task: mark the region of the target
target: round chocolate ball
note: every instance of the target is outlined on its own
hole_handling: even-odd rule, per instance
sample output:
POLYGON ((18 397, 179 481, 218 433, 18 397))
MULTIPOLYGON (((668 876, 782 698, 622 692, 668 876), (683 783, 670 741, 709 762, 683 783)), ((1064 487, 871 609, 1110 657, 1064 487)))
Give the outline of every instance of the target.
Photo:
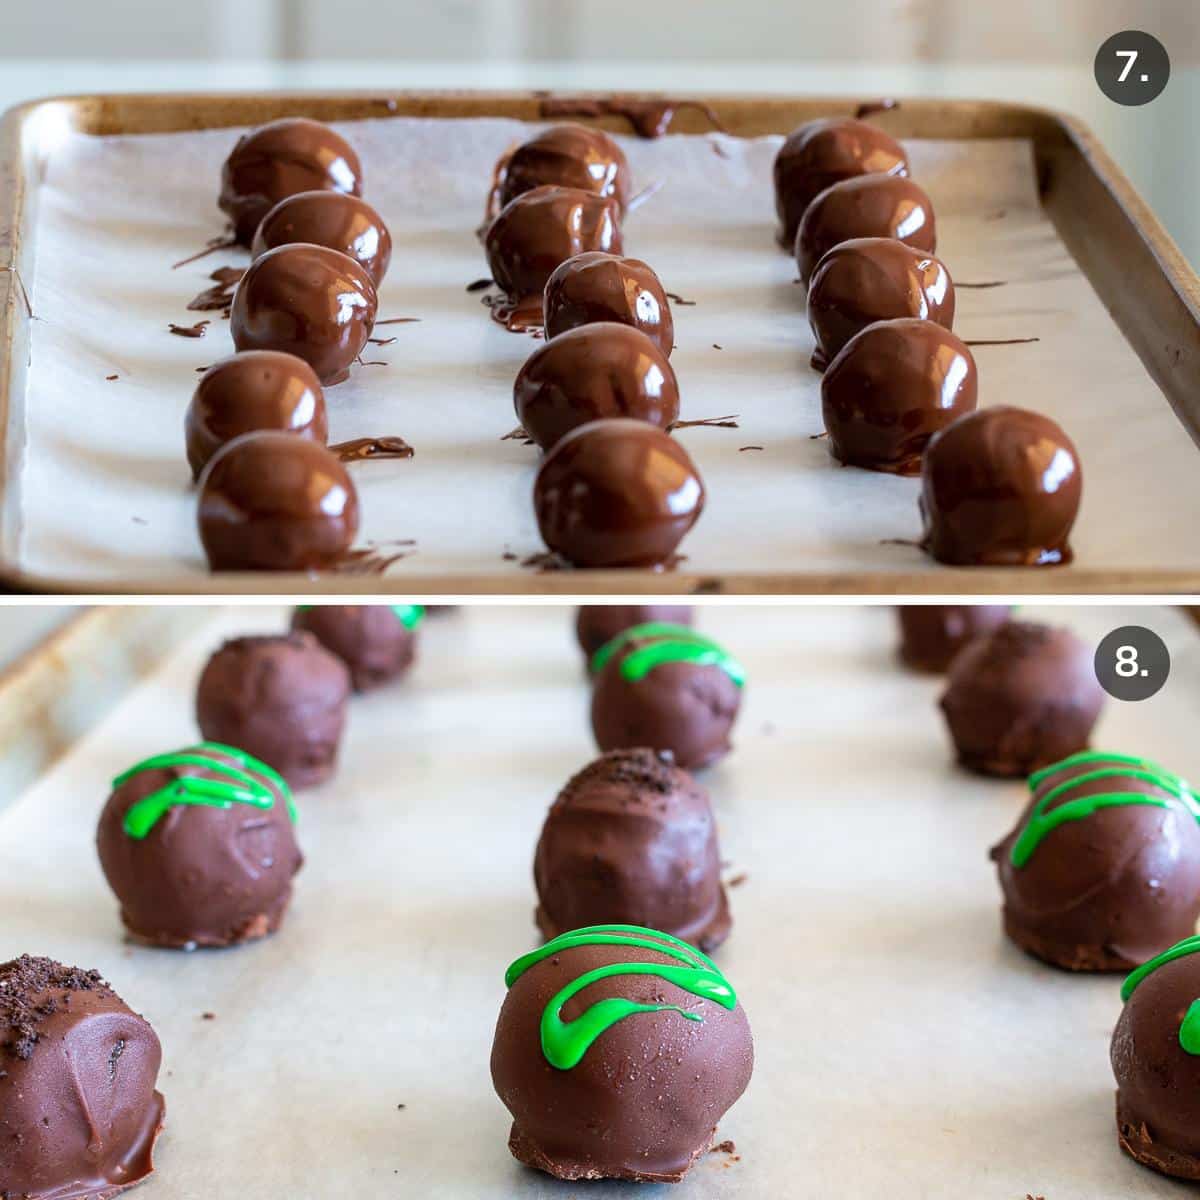
POLYGON ((549 549, 579 567, 655 566, 667 562, 704 509, 705 491, 697 469, 683 447, 670 435, 642 420, 612 419, 580 426, 561 438, 543 460, 534 482, 534 507, 540 533, 549 549))
POLYGON ((911 605, 898 607, 897 612, 901 638, 898 653, 905 665, 920 672, 940 674, 947 670, 958 653, 975 637, 993 630, 1010 619, 1011 609, 1009 605, 961 605, 911 605))
POLYGON ((568 432, 590 422, 610 418, 632 418, 666 431, 679 416, 679 393, 677 378, 665 354, 648 336, 626 325, 603 321, 573 329, 540 345, 524 363, 514 382, 514 408, 523 428, 543 450, 549 450, 568 432))
POLYGON ((500 204, 505 205, 516 197, 543 185, 582 189, 601 197, 612 197, 623 215, 632 189, 630 172, 625 155, 618 143, 604 131, 573 123, 563 123, 546 128, 516 148, 503 166, 500 184, 500 204))
POLYGON ((289 787, 275 769, 233 746, 206 743, 148 758, 118 776, 100 819, 96 842, 103 872, 120 904, 122 920, 132 939, 146 944, 171 948, 224 947, 261 938, 279 929, 291 898, 293 878, 304 862, 294 835, 295 812, 289 787))
POLYGON ((237 350, 276 350, 295 355, 308 362, 324 386, 329 386, 347 379, 350 366, 365 347, 377 316, 377 292, 372 278, 360 264, 339 251, 316 245, 286 244, 264 253, 251 264, 235 290, 230 317, 230 332, 237 350))
POLYGON ((342 661, 305 632, 241 637, 226 641, 210 658, 200 677, 196 695, 196 719, 205 740, 239 748, 276 769, 294 789, 313 786, 327 779, 335 769, 350 691, 350 675, 342 661))
POLYGON ((328 650, 339 658, 347 667, 355 691, 364 692, 401 677, 411 668, 415 659, 418 627, 426 611, 419 605, 382 605, 368 606, 310 605, 297 608, 292 617, 292 628, 310 633, 328 650))
POLYGON ((1022 621, 1009 621, 971 640, 953 660, 940 704, 961 765, 978 773, 1003 777, 1021 777, 1086 749, 1105 696, 1095 674, 1092 649, 1068 630, 1022 621))
POLYGON ((590 667, 592 656, 607 643, 630 627, 653 622, 689 626, 693 623, 693 608, 689 605, 620 605, 597 604, 580 606, 577 613, 576 637, 590 667))
POLYGON ((201 377, 185 415, 186 449, 194 480, 198 479, 205 465, 224 444, 245 433, 268 430, 296 434, 323 445, 328 439, 327 411, 322 387, 313 370, 303 359, 280 351, 244 351, 213 364, 201 377))
POLYGON ((242 435, 222 447, 207 465, 199 481, 198 528, 211 570, 315 570, 334 566, 348 551, 358 530, 358 494, 342 462, 322 445, 290 434, 263 432, 242 435))
POLYGON ((362 194, 362 168, 357 154, 345 140, 329 126, 306 118, 285 118, 262 125, 241 136, 223 166, 219 206, 232 219, 237 240, 248 247, 263 217, 281 200, 301 192, 325 190, 355 195, 362 194))
POLYGON ((495 1090, 514 1118, 508 1148, 520 1162, 564 1180, 609 1178, 651 1182, 677 1182, 712 1146, 716 1125, 746 1088, 753 1070, 753 1045, 748 1021, 731 984, 703 953, 660 932, 631 925, 575 930, 516 960, 505 973, 508 990, 498 1020, 490 1061, 495 1090))

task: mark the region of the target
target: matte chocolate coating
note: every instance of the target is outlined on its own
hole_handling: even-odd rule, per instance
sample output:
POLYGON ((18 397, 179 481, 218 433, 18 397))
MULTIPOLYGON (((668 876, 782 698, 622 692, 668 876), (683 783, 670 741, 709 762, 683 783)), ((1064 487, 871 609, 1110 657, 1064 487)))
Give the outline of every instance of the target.
POLYGON ((1092 650, 1068 630, 1022 621, 1010 621, 971 640, 954 659, 940 703, 961 765, 975 772, 1002 777, 1022 777, 1086 748, 1103 704, 1104 693, 1095 676, 1092 650))
POLYGON ((623 247, 619 221, 620 211, 616 200, 577 188, 541 186, 522 193, 506 204, 489 226, 484 237, 485 252, 494 282, 515 302, 535 297, 540 301, 549 278, 559 265, 576 255, 593 250, 620 254, 623 247))
POLYGON ((646 335, 627 325, 604 321, 575 328, 540 345, 524 363, 514 382, 514 408, 523 428, 543 450, 549 450, 567 433, 583 424, 607 418, 632 418, 666 431, 679 416, 679 394, 677 378, 664 352, 646 335))
POLYGON ((780 220, 779 242, 792 253, 801 219, 812 200, 829 186, 857 176, 874 173, 903 177, 909 173, 908 157, 900 143, 878 128, 864 121, 845 117, 813 119, 794 130, 783 144, 774 162, 774 177, 776 210, 780 220))
POLYGON ((294 243, 271 249, 253 262, 236 287, 230 315, 230 331, 237 350, 262 349, 282 351, 296 355, 310 364, 323 385, 330 386, 347 379, 350 367, 366 345, 376 320, 378 303, 375 285, 365 268, 346 255, 323 246, 294 243))
POLYGON ((939 259, 890 238, 860 238, 840 243, 824 256, 814 272, 808 288, 808 318, 817 343, 812 366, 822 371, 857 332, 878 321, 905 318, 922 318, 952 329, 955 307, 955 292, 949 272, 939 259))
POLYGON ((576 637, 589 665, 596 651, 626 629, 649 622, 659 622, 690 626, 693 624, 693 608, 689 605, 608 605, 596 604, 579 606, 576 620, 576 637))
POLYGON ((238 242, 249 247, 261 220, 276 203, 294 194, 321 189, 356 195, 362 194, 362 168, 356 152, 342 137, 327 125, 305 118, 285 118, 268 123, 241 136, 223 166, 219 207, 231 217, 238 242))
POLYGON ((358 494, 342 462, 322 445, 291 434, 260 432, 240 436, 222 447, 207 465, 199 482, 198 527, 211 570, 314 570, 334 566, 348 551, 358 531, 358 494))
POLYGON ((347 667, 355 691, 363 692, 387 683, 407 673, 416 658, 417 632, 406 627, 389 605, 363 606, 316 605, 297 609, 292 616, 292 628, 310 633, 328 650, 339 658, 347 667))
POLYGON ((264 217, 254 236, 251 253, 254 259, 281 245, 299 243, 320 245, 346 254, 366 270, 377 287, 386 275, 392 252, 392 241, 389 230, 377 210, 359 197, 333 191, 308 191, 291 196, 279 202, 264 217))
POLYGON ((97 972, 67 967, 49 959, 26 956, 0 964, 0 1195, 22 1200, 65 1200, 84 1197, 105 1200, 145 1180, 153 1171, 153 1151, 164 1121, 165 1104, 155 1087, 161 1062, 161 1045, 151 1026, 124 1003, 97 972))
POLYGON ((667 357, 674 347, 674 323, 668 299, 656 273, 642 260, 600 252, 588 252, 570 258, 558 266, 547 281, 544 294, 545 336, 553 338, 573 328, 595 322, 616 322, 636 328, 651 338, 667 357))
POLYGON ((514 150, 503 168, 500 190, 500 204, 504 206, 517 196, 544 185, 578 188, 616 201, 623 215, 632 189, 631 176, 625 155, 618 143, 603 130, 572 123, 563 123, 544 129, 514 150))
MULTIPOLYGON (((1077 820, 1068 820, 1049 831, 1021 867, 1013 865, 1011 851, 1025 827, 1036 803, 1058 786, 1117 761, 1100 759, 1064 767, 1041 782, 1012 832, 991 851, 1004 897, 1003 922, 1008 937, 1020 948, 1049 964, 1081 972, 1130 971, 1195 932, 1200 912, 1200 824, 1185 804, 1174 802, 1168 807, 1124 805, 1105 808, 1077 820)), ((1171 798, 1172 792, 1134 775, 1120 774, 1079 782, 1049 803, 1046 812, 1081 797, 1117 792, 1171 798)))
POLYGON ((238 747, 276 769, 296 789, 320 784, 334 772, 351 688, 350 677, 344 663, 308 633, 294 632, 272 636, 249 636, 229 640, 211 656, 199 679, 196 696, 196 721, 205 739, 238 747))
POLYGON ((870 324, 849 340, 825 370, 821 383, 822 410, 833 456, 844 464, 898 474, 919 474, 922 455, 931 437, 957 418, 975 410, 977 399, 977 369, 971 350, 953 332, 934 322, 915 317, 870 324))
POLYGON ((546 939, 587 925, 632 924, 663 930, 709 953, 727 938, 732 923, 720 874, 720 860, 715 821, 708 795, 688 773, 675 766, 669 754, 639 748, 612 751, 593 761, 566 783, 546 817, 535 853, 534 875, 539 901, 535 920, 546 939))
POLYGON ((990 632, 1010 619, 1011 609, 1006 605, 921 605, 899 606, 897 612, 901 641, 898 649, 899 657, 909 667, 920 672, 940 674, 946 671, 959 651, 975 637, 990 632))
POLYGON ((561 1071, 544 1059, 538 1027, 543 1009, 559 991, 586 972, 612 964, 650 962, 678 965, 676 960, 641 946, 584 945, 571 947, 530 967, 509 989, 499 1015, 491 1059, 491 1074, 497 1093, 514 1118, 508 1146, 519 1162, 566 1180, 611 1178, 646 1181, 679 1181, 697 1159, 710 1149, 717 1123, 745 1090, 754 1066, 750 1027, 740 1002, 732 1012, 652 975, 622 975, 600 979, 586 988, 586 1000, 572 999, 564 1010, 568 1019, 602 999, 617 997, 644 1004, 668 1003, 703 1017, 696 1022, 670 1010, 635 1013, 605 1030, 575 1067, 561 1071))
POLYGON ((302 358, 276 351, 245 351, 217 362, 202 374, 184 418, 187 455, 195 480, 219 448, 244 433, 267 430, 292 433, 324 445, 328 436, 327 413, 322 386, 311 368, 302 358))
POLYGON ((871 237, 893 238, 928 254, 936 250, 936 233, 934 211, 927 192, 911 179, 880 174, 867 174, 842 181, 821 192, 806 209, 796 236, 795 252, 801 279, 807 283, 821 258, 833 247, 849 240, 871 237))
POLYGON ((539 529, 547 547, 578 567, 656 566, 668 561, 703 510, 705 493, 702 481, 686 450, 670 435, 642 420, 612 419, 580 426, 561 438, 543 460, 534 482, 534 507, 539 529))
MULTIPOLYGON (((121 919, 133 940, 168 948, 225 947, 261 938, 279 929, 292 895, 292 879, 303 863, 282 789, 266 775, 241 766, 274 794, 274 804, 268 809, 234 802, 228 809, 195 805, 173 805, 143 839, 130 837, 123 825, 127 812, 137 802, 184 776, 221 780, 223 775, 201 766, 188 764, 141 771, 111 793, 100 817, 97 845, 102 870, 121 906, 121 919)), ((206 750, 205 756, 237 766, 237 760, 206 750)))

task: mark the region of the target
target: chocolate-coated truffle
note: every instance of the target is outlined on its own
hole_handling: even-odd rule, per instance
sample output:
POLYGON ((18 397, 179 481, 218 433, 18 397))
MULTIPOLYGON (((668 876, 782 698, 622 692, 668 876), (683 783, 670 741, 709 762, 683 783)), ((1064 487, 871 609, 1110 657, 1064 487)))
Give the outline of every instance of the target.
POLYGON ((1103 704, 1104 693, 1096 678, 1091 649, 1068 630, 1022 621, 1010 621, 971 640, 954 659, 940 703, 961 765, 978 773, 1005 777, 1024 776, 1087 748, 1091 732, 1103 704))
POLYGON ((266 430, 296 434, 324 445, 328 436, 327 413, 322 387, 314 371, 303 359, 279 351, 246 351, 224 359, 209 367, 201 377, 185 415, 185 435, 188 460, 195 479, 220 447, 244 433, 266 430))
POLYGON ((426 610, 421 605, 388 605, 366 606, 312 605, 298 607, 292 618, 292 628, 310 633, 347 666, 354 690, 361 692, 380 686, 404 675, 411 667, 416 655, 417 630, 426 610))
POLYGON ((603 646, 619 634, 633 626, 653 622, 690 626, 693 622, 693 608, 689 605, 616 605, 595 604, 579 606, 576 622, 577 639, 589 666, 593 655, 603 646))
POLYGON ((1200 913, 1200 802, 1185 782, 1157 764, 1134 756, 1084 751, 1032 774, 1029 781, 1031 801, 1011 833, 992 850, 1004 899, 1003 918, 1006 934, 1018 947, 1051 964, 1075 971, 1128 971, 1194 933, 1200 913))
POLYGON ((632 189, 629 167, 624 153, 618 143, 604 131, 573 123, 564 123, 544 129, 514 150, 503 167, 500 183, 500 204, 504 206, 517 196, 544 185, 581 189, 616 201, 623 215, 632 189))
POLYGON ((360 355, 372 331, 377 314, 377 292, 372 278, 358 262, 329 247, 305 244, 285 244, 264 253, 253 262, 236 287, 230 317, 230 331, 237 350, 266 349, 292 353, 308 362, 326 387, 348 378, 350 365, 360 355))
POLYGON ((357 196, 331 191, 310 191, 297 194, 281 201, 268 212, 259 225, 252 244, 252 255, 255 260, 268 251, 284 244, 302 243, 319 245, 344 253, 365 269, 377 287, 383 280, 391 260, 392 242, 389 230, 378 212, 369 204, 357 196))
POLYGON ((1006 605, 961 605, 920 605, 900 606, 897 611, 901 639, 898 652, 902 661, 915 671, 938 674, 945 672, 961 649, 975 637, 993 630, 1010 618, 1011 608, 1006 605))
POLYGON ((794 130, 783 143, 774 163, 775 206, 780 220, 779 240, 789 251, 793 251, 798 227, 805 211, 816 196, 830 186, 843 180, 870 173, 902 177, 908 174, 909 165, 906 153, 900 143, 878 128, 864 121, 845 117, 813 119, 794 130))
POLYGON ((1081 503, 1082 473, 1075 447, 1058 424, 1037 412, 1001 405, 964 416, 933 437, 923 458, 920 506, 924 524, 923 546, 935 560, 954 565, 1036 566, 1069 563, 1073 556, 1068 540, 1081 503))
POLYGON ((514 408, 524 430, 546 451, 552 447, 567 433, 583 424, 608 418, 629 418, 643 421, 666 431, 679 416, 679 392, 676 376, 664 352, 646 335, 627 325, 604 321, 575 328, 540 345, 520 369, 514 384, 514 408))
POLYGON ((198 528, 212 570, 312 570, 334 566, 350 547, 358 530, 358 492, 341 461, 322 445, 290 434, 263 432, 242 435, 220 448, 206 467, 199 482, 198 528))
POLYGON ((848 465, 900 474, 919 473, 922 455, 931 437, 959 417, 975 410, 977 399, 977 370, 971 350, 953 332, 934 322, 914 317, 873 323, 851 338, 828 366, 821 381, 822 411, 833 457, 848 465))
POLYGON ((861 238, 840 243, 828 252, 817 265, 808 287, 808 317, 816 342, 812 366, 822 371, 855 334, 877 321, 905 318, 919 318, 933 321, 949 329, 954 325, 955 293, 949 272, 938 258, 890 238, 861 238))
POLYGON ((356 152, 342 137, 327 125, 305 118, 285 118, 268 123, 241 136, 224 164, 219 205, 232 219, 237 240, 249 247, 261 220, 276 203, 294 194, 321 189, 356 195, 362 194, 362 168, 356 152))
POLYGON ((292 879, 304 862, 293 832, 295 813, 289 786, 274 769, 234 746, 205 743, 145 759, 116 778, 99 822, 97 845, 102 869, 119 902, 122 921, 134 941, 171 948, 224 947, 261 938, 279 928, 292 895, 292 879))
POLYGON ((569 780, 548 812, 536 850, 533 872, 538 895, 537 924, 547 939, 583 926, 608 923, 650 925, 710 952, 726 939, 732 922, 720 876, 720 860, 714 816, 707 793, 664 752, 638 748, 612 751, 595 760, 569 780))
POLYGON ((632 926, 605 926, 572 931, 515 961, 505 975, 509 989, 498 1018, 491 1060, 493 1085, 513 1118, 508 1148, 524 1164, 565 1180, 613 1178, 640 1181, 677 1182, 712 1145, 717 1122, 744 1091, 753 1070, 753 1046, 748 1022, 731 984, 702 952, 661 932, 632 926))
POLYGON ((541 535, 549 549, 577 567, 655 566, 667 562, 703 510, 705 491, 697 469, 684 448, 670 435, 644 421, 614 418, 581 426, 562 437, 544 459, 534 482, 534 509, 541 535))
POLYGON ((649 623, 626 629, 593 656, 592 668, 595 673, 591 710, 592 730, 601 751, 638 747, 670 752, 680 767, 695 770, 715 763, 731 749, 729 735, 739 710, 745 675, 741 666, 713 640, 685 626, 649 623))
POLYGON ((669 302, 658 276, 646 263, 638 259, 600 252, 589 252, 572 257, 558 266, 548 279, 544 294, 544 315, 546 336, 553 338, 573 328, 595 322, 616 322, 636 328, 651 338, 665 355, 669 356, 674 346, 674 324, 669 302))
POLYGON ((25 956, 0 964, 0 1194, 15 1200, 107 1200, 145 1180, 154 1171, 153 1152, 166 1115, 163 1097, 155 1089, 161 1061, 161 1044, 148 1022, 129 1008, 97 972, 64 966, 48 958, 25 956))
POLYGON ((196 695, 196 720, 205 739, 245 750, 276 769, 295 788, 314 786, 327 778, 334 771, 351 687, 349 673, 342 661, 306 632, 241 637, 225 642, 209 660, 200 677, 196 695))

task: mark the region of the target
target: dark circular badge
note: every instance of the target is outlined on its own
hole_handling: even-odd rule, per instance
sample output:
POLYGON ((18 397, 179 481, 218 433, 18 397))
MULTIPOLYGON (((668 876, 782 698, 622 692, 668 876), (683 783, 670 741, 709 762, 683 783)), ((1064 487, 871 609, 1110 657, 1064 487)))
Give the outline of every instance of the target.
POLYGON ((1100 47, 1094 60, 1094 71, 1097 84, 1108 99, 1125 106, 1141 106, 1153 100, 1165 89, 1170 76, 1170 60, 1164 45, 1151 34, 1136 30, 1128 30, 1109 37, 1100 47))
POLYGON ((1151 630, 1140 626, 1123 626, 1109 633, 1100 643, 1096 651, 1094 662, 1097 679, 1108 694, 1122 701, 1144 700, 1156 694, 1164 685, 1170 672, 1170 654, 1163 640, 1151 630))

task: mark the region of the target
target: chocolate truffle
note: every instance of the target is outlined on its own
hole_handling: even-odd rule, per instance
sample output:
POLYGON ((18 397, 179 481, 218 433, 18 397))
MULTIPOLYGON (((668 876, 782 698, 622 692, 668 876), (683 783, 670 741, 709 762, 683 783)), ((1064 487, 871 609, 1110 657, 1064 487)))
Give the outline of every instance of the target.
POLYGON ((348 606, 332 605, 300 606, 292 617, 292 629, 309 632, 328 650, 339 658, 347 667, 355 691, 363 692, 397 679, 410 669, 415 659, 418 627, 426 612, 421 605, 348 606))
POLYGON ((322 387, 313 370, 303 359, 280 351, 247 351, 223 359, 207 369, 197 385, 185 417, 185 435, 188 460, 195 479, 222 445, 245 433, 266 430, 296 434, 323 445, 328 437, 327 414, 322 387))
POLYGON ((575 627, 577 639, 590 668, 591 658, 600 648, 619 634, 632 626, 653 622, 690 626, 693 622, 693 608, 688 605, 598 605, 579 606, 575 627))
POLYGON ((306 632, 241 637, 227 641, 210 658, 199 679, 196 697, 196 719, 205 740, 238 747, 275 768, 295 788, 311 787, 325 780, 335 768, 350 691, 350 677, 344 663, 306 632))
POLYGON ((252 244, 252 255, 255 260, 268 251, 282 245, 296 243, 316 244, 345 254, 365 269, 377 287, 383 280, 391 259, 392 241, 389 231, 381 216, 372 206, 357 196, 331 191, 310 191, 296 194, 281 201, 268 212, 259 225, 252 244))
POLYGON ((573 329, 540 345, 520 369, 514 384, 514 408, 523 428, 543 450, 549 450, 568 432, 591 421, 622 417, 641 420, 666 431, 679 416, 679 394, 676 376, 664 352, 646 335, 626 325, 603 321, 573 329))
POLYGON ((551 339, 571 329, 595 322, 615 322, 633 327, 650 337, 665 355, 670 356, 674 345, 674 324, 669 302, 658 276, 646 263, 638 259, 600 252, 588 252, 570 258, 558 266, 547 281, 544 294, 545 333, 551 339))
POLYGON ((156 1085, 162 1055, 159 1040, 147 1021, 129 1009, 98 972, 64 966, 48 958, 25 956, 0 964, 0 1194, 13 1200, 107 1200, 145 1180, 153 1173, 153 1150, 164 1123, 165 1105, 156 1085))
POLYGON ((923 547, 935 560, 954 565, 1034 566, 1070 563, 1073 557, 1068 539, 1079 509, 1083 478, 1075 447, 1059 425, 1039 413, 1001 405, 964 416, 933 437, 923 458, 920 506, 924 524, 923 547))
POLYGON ((377 314, 377 292, 372 278, 360 264, 337 250, 306 244, 286 244, 264 253, 251 264, 235 290, 230 317, 230 332, 237 350, 265 349, 287 352, 306 360, 326 387, 344 380, 369 339, 377 314))
POLYGON ((1200 802, 1184 781, 1153 762, 1122 754, 1082 752, 1034 773, 1028 781, 1032 799, 1012 832, 992 852, 1004 898, 1003 921, 1007 935, 1019 948, 1050 964, 1076 971, 1128 971, 1194 933, 1200 913, 1200 802))
POLYGON ((258 939, 279 929, 292 894, 292 881, 303 862, 293 831, 296 815, 288 785, 275 770, 243 751, 227 745, 206 743, 148 758, 116 777, 99 822, 97 845, 102 869, 120 904, 122 921, 134 941, 170 948, 223 947, 258 939))
POLYGON ((199 483, 198 528, 212 570, 311 570, 331 567, 344 557, 356 535, 358 526, 358 494, 342 462, 322 445, 291 434, 262 432, 241 435, 221 448, 205 468, 199 483))
POLYGON ((849 340, 829 365, 821 381, 822 409, 832 455, 844 464, 898 474, 918 474, 923 453, 931 437, 957 418, 975 410, 977 398, 977 369, 970 348, 948 329, 932 321, 908 318, 872 323, 849 340))
POLYGON ((534 481, 534 507, 540 533, 549 549, 577 567, 648 567, 667 563, 704 508, 705 490, 696 468, 684 448, 668 434, 644 421, 613 418, 577 427, 560 439, 546 456, 534 481))
POLYGON ((729 735, 739 710, 745 674, 740 664, 713 640, 685 626, 649 623, 627 629, 599 650, 591 661, 595 677, 591 707, 591 723, 597 743, 602 751, 639 747, 670 752, 680 767, 693 770, 713 764, 731 750, 729 735))
POLYGON ((954 659, 940 703, 961 765, 977 773, 1005 777, 1021 777, 1087 748, 1091 732, 1102 706, 1104 693, 1095 675, 1092 650, 1068 630, 1022 621, 1009 621, 971 640, 954 659))
POLYGON ((675 766, 669 753, 637 748, 611 751, 591 763, 565 784, 546 817, 535 854, 534 875, 539 901, 535 920, 547 940, 581 926, 608 923, 649 924, 709 952, 726 939, 732 923, 722 882, 715 821, 708 795, 688 773, 675 766))
POLYGON ((357 154, 343 138, 327 125, 305 118, 285 118, 268 123, 241 136, 223 166, 219 206, 233 221, 236 240, 249 247, 261 220, 276 203, 292 195, 313 190, 328 190, 357 196, 362 194, 362 170, 357 154))
POLYGON ((946 671, 959 651, 976 636, 989 632, 1009 620, 1011 609, 1006 605, 920 605, 900 606, 897 610, 901 639, 898 653, 901 659, 910 668, 922 672, 940 674, 946 671))
POLYGON ((731 985, 704 953, 659 931, 622 925, 586 928, 567 933, 515 961, 506 972, 507 993, 498 1019, 491 1059, 493 1085, 513 1118, 508 1148, 519 1161, 563 1180, 614 1179, 677 1182, 712 1145, 717 1123, 747 1087, 753 1068, 753 1047, 748 1021, 731 985))
POLYGON ((779 242, 792 252, 802 216, 814 198, 831 185, 863 174, 878 174, 901 177, 908 175, 909 165, 906 153, 900 143, 878 128, 864 121, 845 117, 813 119, 794 130, 783 143, 774 163, 775 206, 780 220, 779 242))
POLYGON ((632 189, 630 172, 625 155, 618 143, 603 130, 572 123, 564 123, 544 129, 515 149, 500 170, 500 204, 505 205, 518 196, 545 184, 584 190, 601 197, 612 197, 623 215, 632 189))
POLYGON ((861 238, 839 243, 822 258, 812 276, 808 290, 808 317, 816 342, 812 366, 822 371, 854 335, 877 321, 905 318, 922 318, 952 329, 955 307, 955 292, 948 270, 938 258, 891 238, 861 238))

